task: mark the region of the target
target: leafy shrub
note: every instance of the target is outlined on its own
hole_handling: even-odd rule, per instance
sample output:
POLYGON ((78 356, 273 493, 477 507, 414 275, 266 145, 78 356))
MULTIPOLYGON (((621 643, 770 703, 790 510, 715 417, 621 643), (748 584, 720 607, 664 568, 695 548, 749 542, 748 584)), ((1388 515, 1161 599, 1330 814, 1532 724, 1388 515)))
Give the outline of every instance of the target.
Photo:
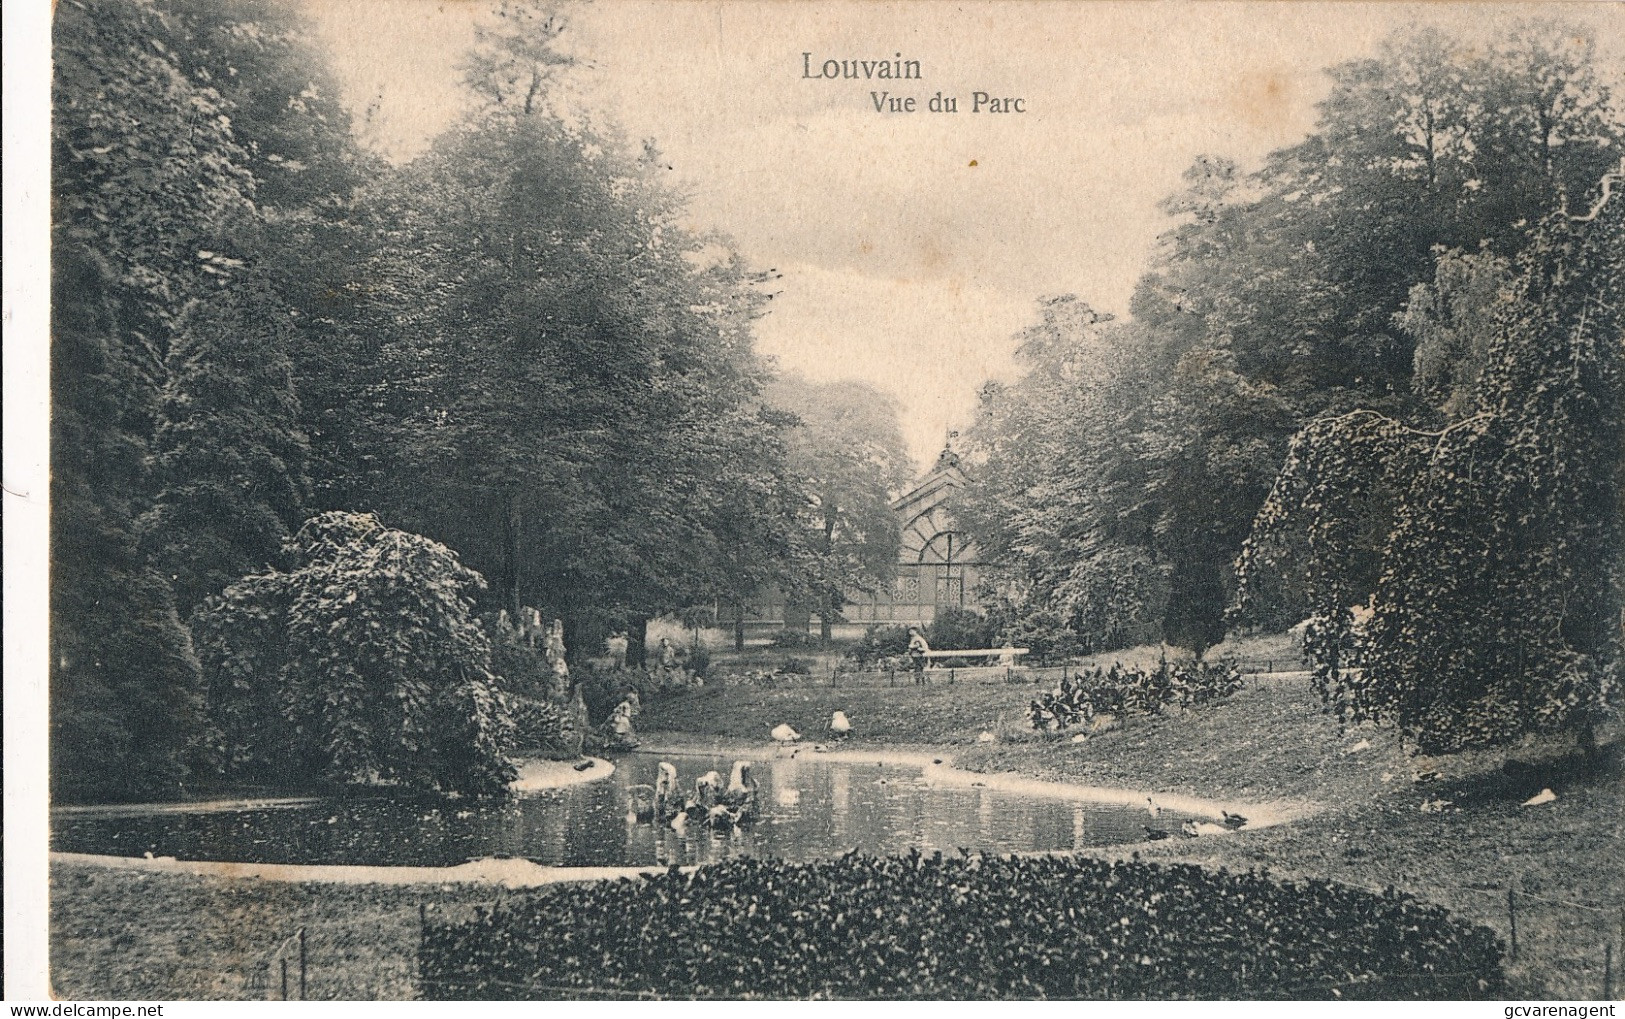
POLYGON ((194 637, 207 684, 207 706, 218 765, 228 773, 296 782, 391 783, 429 792, 501 793, 515 774, 502 752, 512 739, 510 709, 491 666, 491 642, 471 611, 473 593, 485 585, 482 576, 462 565, 451 549, 421 536, 387 528, 372 514, 329 512, 310 519, 285 545, 290 567, 244 578, 207 602, 194 620, 194 637))
POLYGON ((548 697, 552 682, 551 668, 541 648, 533 648, 522 641, 518 631, 511 626, 503 626, 499 621, 500 617, 493 613, 482 618, 482 623, 491 640, 491 670, 501 678, 503 689, 510 693, 541 699, 548 697))
POLYGON ((932 649, 941 650, 966 649, 978 649, 992 647, 997 635, 997 627, 981 614, 972 610, 961 608, 946 608, 938 611, 933 621, 925 630, 925 636, 932 649))
POLYGON ((588 712, 589 723, 595 727, 602 725, 629 691, 637 691, 640 701, 646 701, 656 694, 655 683, 648 672, 638 669, 594 669, 582 679, 578 685, 588 712))
POLYGON ((425 997, 443 999, 569 997, 573 988, 597 996, 700 998, 1365 998, 1495 998, 1503 988, 1500 945, 1494 933, 1392 892, 1379 895, 1319 880, 1278 884, 1262 874, 1072 857, 921 856, 848 857, 811 864, 744 858, 641 880, 574 885, 523 898, 467 922, 427 925, 418 964, 425 997))
POLYGON ((696 645, 689 650, 686 664, 688 669, 697 676, 704 677, 708 675, 711 662, 710 650, 702 645, 696 645))
POLYGON ((1060 685, 1031 702, 1029 713, 1034 729, 1064 729, 1075 724, 1092 722, 1097 715, 1158 714, 1167 706, 1194 707, 1229 697, 1244 687, 1240 672, 1231 664, 1194 663, 1170 666, 1164 659, 1155 670, 1126 668, 1118 664, 1080 671, 1063 679, 1060 685))
POLYGON ((867 627, 863 637, 847 651, 846 656, 860 670, 871 668, 883 659, 903 656, 907 654, 909 639, 908 627, 889 624, 874 624, 867 627))
POLYGON ((1011 614, 1001 620, 996 641, 999 646, 1027 647, 1031 651, 1027 660, 1032 663, 1043 663, 1064 660, 1085 651, 1084 643, 1074 631, 1067 627, 1059 614, 1049 610, 1037 610, 1019 614, 1011 614))
POLYGON ((523 695, 511 695, 509 699, 514 725, 511 749, 517 752, 538 755, 561 760, 574 759, 580 755, 584 734, 576 732, 565 709, 552 701, 523 695))
POLYGON ((806 660, 792 657, 787 657, 780 665, 778 671, 789 674, 798 675, 810 675, 812 671, 812 663, 806 660))
POLYGON ((771 646, 775 648, 789 650, 807 649, 815 646, 816 638, 812 634, 804 631, 789 629, 783 629, 773 635, 770 642, 771 646))

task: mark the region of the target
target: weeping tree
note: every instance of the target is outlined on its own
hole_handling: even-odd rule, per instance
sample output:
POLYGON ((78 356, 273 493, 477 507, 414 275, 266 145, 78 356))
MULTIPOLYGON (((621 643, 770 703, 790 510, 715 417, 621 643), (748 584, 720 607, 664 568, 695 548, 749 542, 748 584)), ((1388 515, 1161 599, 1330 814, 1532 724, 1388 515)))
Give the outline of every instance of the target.
POLYGON ((444 546, 423 537, 383 526, 374 515, 331 512, 310 519, 287 543, 288 568, 246 577, 209 601, 194 618, 193 629, 207 684, 207 705, 216 760, 223 772, 236 776, 303 784, 316 778, 345 783, 392 783, 427 792, 499 793, 515 774, 501 751, 510 743, 512 724, 506 696, 491 669, 491 641, 473 613, 473 597, 485 582, 444 546))
POLYGON ((1620 295, 1625 292, 1625 202, 1615 196, 1584 218, 1556 212, 1541 222, 1498 288, 1458 272, 1460 254, 1444 254, 1433 288, 1474 287, 1483 295, 1473 315, 1430 316, 1426 309, 1460 308, 1462 293, 1415 293, 1410 325, 1422 333, 1480 319, 1489 331, 1477 377, 1455 379, 1440 395, 1447 426, 1426 431, 1367 410, 1316 421, 1299 434, 1239 560, 1242 603, 1288 564, 1275 551, 1288 546, 1302 549, 1302 580, 1314 610, 1304 646, 1322 695, 1344 720, 1393 722, 1427 753, 1506 743, 1530 732, 1572 730, 1589 746, 1594 724, 1618 701, 1621 642, 1621 488, 1625 442, 1620 295))

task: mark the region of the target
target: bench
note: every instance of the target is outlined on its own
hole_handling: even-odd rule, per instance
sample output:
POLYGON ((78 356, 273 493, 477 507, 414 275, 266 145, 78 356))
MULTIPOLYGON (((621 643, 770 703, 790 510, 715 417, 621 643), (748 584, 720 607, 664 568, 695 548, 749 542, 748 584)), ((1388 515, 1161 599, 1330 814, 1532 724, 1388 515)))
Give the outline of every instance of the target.
POLYGON ((1029 653, 1031 649, 1007 647, 1008 648, 932 650, 920 653, 921 657, 928 659, 968 658, 979 657, 998 657, 1009 661, 1003 664, 1017 665, 1020 657, 1029 653))

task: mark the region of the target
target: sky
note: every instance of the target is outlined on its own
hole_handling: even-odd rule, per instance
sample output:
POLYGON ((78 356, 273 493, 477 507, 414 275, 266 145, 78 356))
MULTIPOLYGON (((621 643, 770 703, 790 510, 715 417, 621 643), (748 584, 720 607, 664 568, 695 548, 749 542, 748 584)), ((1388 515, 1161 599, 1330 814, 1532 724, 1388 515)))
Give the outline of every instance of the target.
MULTIPOLYGON (((947 429, 968 425, 983 381, 1014 376, 1012 335, 1035 318, 1039 297, 1074 292, 1098 309, 1126 316, 1132 288, 1168 219, 1157 209, 1197 154, 1226 155, 1247 167, 1309 133, 1328 84, 1323 67, 1374 53, 1385 34, 1416 20, 1470 34, 1492 32, 1534 5, 1403 4, 700 2, 603 0, 573 11, 561 44, 582 62, 569 78, 572 101, 621 126, 631 139, 653 138, 689 203, 694 226, 728 233, 753 267, 779 270, 778 291, 757 331, 760 351, 815 379, 859 378, 898 398, 909 450, 924 467, 942 447, 947 429), (826 60, 896 60, 919 60, 920 79, 897 81, 806 78, 826 60), (1022 113, 971 112, 976 91, 1021 100, 1022 113), (916 113, 876 113, 873 91, 916 99, 916 113), (957 114, 932 113, 924 107, 937 94, 958 99, 957 114)), ((408 159, 467 110, 456 67, 489 3, 478 0, 305 0, 369 138, 393 159, 408 159)), ((1566 5, 1563 16, 1596 23, 1611 60, 1618 58, 1625 25, 1619 5, 1566 5)))

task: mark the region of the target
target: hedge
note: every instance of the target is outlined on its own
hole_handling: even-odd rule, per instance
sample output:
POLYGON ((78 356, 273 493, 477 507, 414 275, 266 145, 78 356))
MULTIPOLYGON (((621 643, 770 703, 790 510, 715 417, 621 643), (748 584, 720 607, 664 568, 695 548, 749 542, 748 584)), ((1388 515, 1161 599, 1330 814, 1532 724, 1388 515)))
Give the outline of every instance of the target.
POLYGON ((424 997, 446 1000, 597 997, 975 999, 1094 998, 1120 999, 1495 998, 1502 989, 1501 946, 1495 934, 1391 891, 1379 895, 1318 880, 1280 883, 1263 874, 1076 857, 915 854, 903 857, 846 856, 813 864, 743 858, 642 879, 563 886, 511 900, 466 922, 426 925, 419 954, 424 997))

